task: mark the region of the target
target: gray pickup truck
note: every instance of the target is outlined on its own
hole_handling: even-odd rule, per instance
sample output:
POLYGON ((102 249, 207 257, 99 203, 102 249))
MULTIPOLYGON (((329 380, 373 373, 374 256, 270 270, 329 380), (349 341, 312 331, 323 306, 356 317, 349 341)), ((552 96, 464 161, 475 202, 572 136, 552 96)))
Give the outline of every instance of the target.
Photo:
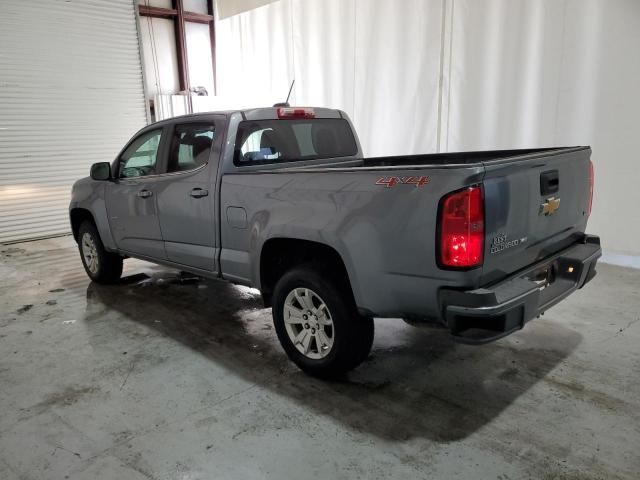
POLYGON ((70 213, 71 225, 87 275, 95 282, 115 284, 121 276, 124 258, 135 257, 211 278, 221 278, 260 289, 265 305, 271 306, 278 338, 291 360, 308 373, 323 376, 336 375, 354 368, 368 356, 374 336, 373 317, 394 317, 446 328, 461 342, 480 344, 497 339, 517 330, 592 279, 601 251, 599 237, 585 234, 592 201, 593 173, 589 147, 575 147, 471 152, 364 158, 352 125, 345 112, 330 109, 281 107, 189 115, 159 122, 139 130, 113 162, 94 163, 90 176, 73 185, 70 213))

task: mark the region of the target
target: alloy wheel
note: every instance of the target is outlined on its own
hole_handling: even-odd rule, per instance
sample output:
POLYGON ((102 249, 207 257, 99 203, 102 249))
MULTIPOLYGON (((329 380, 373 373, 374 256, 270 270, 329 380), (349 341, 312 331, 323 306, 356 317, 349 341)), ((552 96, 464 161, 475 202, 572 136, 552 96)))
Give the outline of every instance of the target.
POLYGON ((328 356, 334 344, 334 328, 331 314, 326 304, 319 295, 309 288, 294 288, 287 296, 284 303, 283 315, 286 331, 291 341, 297 350, 308 358, 318 360, 328 356))

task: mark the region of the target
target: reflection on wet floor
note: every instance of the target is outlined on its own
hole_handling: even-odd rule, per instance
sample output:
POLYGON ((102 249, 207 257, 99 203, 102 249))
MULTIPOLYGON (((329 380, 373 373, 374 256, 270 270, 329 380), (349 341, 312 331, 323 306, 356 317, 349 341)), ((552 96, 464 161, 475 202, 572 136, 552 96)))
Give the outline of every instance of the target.
MULTIPOLYGON (((533 476, 578 473, 589 464, 594 471, 631 479, 640 462, 629 453, 640 435, 632 426, 640 421, 636 385, 627 379, 632 365, 640 366, 638 356, 616 324, 607 332, 607 322, 619 322, 621 329, 634 319, 632 312, 603 310, 596 301, 579 294, 514 336, 480 348, 456 344, 442 331, 412 327, 399 320, 377 319, 373 352, 361 367, 340 381, 319 381, 303 374, 287 360, 272 327, 271 310, 263 308, 259 291, 127 259, 123 279, 118 285, 104 286, 88 282, 71 239, 67 238, 1 248, 0 389, 0 472, 10 455, 21 456, 44 468, 39 451, 29 457, 23 426, 48 433, 47 445, 75 444, 69 463, 53 464, 55 472, 89 469, 93 459, 113 454, 129 468, 162 478, 164 457, 182 461, 189 450, 178 445, 155 458, 151 452, 160 444, 180 438, 217 457, 190 458, 191 465, 206 473, 243 447, 255 452, 254 442, 306 444, 323 456, 330 451, 340 466, 370 462, 370 468, 406 468, 413 479, 436 463, 446 465, 447 446, 453 445, 462 464, 483 458, 501 466, 500 472, 534 472, 533 476), (571 447, 578 437, 582 443, 578 450, 571 447)), ((632 295, 632 277, 606 266, 603 274, 618 285, 607 294, 632 295)), ((277 470, 280 456, 254 461, 277 470)), ((362 475, 368 478, 376 476, 363 466, 362 475)))
POLYGON ((362 428, 377 436, 393 439, 425 436, 440 441, 449 441, 465 437, 487 423, 567 356, 580 341, 580 335, 559 325, 552 325, 538 340, 539 344, 553 345, 553 337, 563 337, 563 343, 555 348, 525 348, 516 341, 509 345, 496 344, 480 349, 456 344, 442 331, 411 328, 399 320, 378 320, 375 344, 371 356, 363 366, 342 381, 325 383, 306 377, 287 361, 273 331, 270 310, 263 309, 259 292, 220 281, 211 281, 174 271, 156 270, 147 274, 140 273, 125 277, 119 286, 103 286, 92 283, 87 288, 87 325, 90 333, 92 324, 102 318, 94 312, 117 312, 122 316, 166 335, 251 382, 258 382, 282 395, 290 396, 322 414, 331 413, 354 428, 362 428), (333 396, 340 408, 327 400, 327 395, 333 396), (430 411, 430 415, 416 416, 416 411, 430 411), (292 375, 297 380, 293 386, 289 381, 292 375))

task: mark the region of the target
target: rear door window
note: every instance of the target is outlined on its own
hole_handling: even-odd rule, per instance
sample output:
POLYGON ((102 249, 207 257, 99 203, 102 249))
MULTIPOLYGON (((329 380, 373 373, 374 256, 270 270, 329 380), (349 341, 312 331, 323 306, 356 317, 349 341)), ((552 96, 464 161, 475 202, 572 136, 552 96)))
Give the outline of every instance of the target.
POLYGON ((208 161, 215 133, 215 126, 211 123, 188 123, 175 125, 168 157, 168 172, 176 172, 192 170, 207 163, 208 161))
POLYGON ((357 146, 349 123, 343 119, 331 119, 287 120, 272 120, 244 121, 239 124, 234 154, 234 163, 240 166, 339 157, 354 156, 357 152, 357 146))

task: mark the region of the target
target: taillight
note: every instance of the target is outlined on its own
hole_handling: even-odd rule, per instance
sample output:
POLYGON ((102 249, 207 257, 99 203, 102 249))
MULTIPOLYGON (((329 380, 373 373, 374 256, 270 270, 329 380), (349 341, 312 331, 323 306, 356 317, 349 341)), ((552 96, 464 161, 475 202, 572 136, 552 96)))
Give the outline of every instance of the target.
POLYGON ((587 214, 590 216, 592 210, 592 206, 594 189, 594 168, 593 163, 591 160, 589 163, 589 197, 587 214))
POLYGON ((478 266, 483 263, 484 240, 484 211, 482 190, 480 186, 473 186, 447 195, 441 201, 439 221, 440 234, 439 257, 441 266, 450 267, 468 268, 478 266))
POLYGON ((315 112, 313 108, 303 107, 305 108, 297 107, 279 107, 277 111, 278 118, 290 119, 301 118, 315 118, 315 112))

